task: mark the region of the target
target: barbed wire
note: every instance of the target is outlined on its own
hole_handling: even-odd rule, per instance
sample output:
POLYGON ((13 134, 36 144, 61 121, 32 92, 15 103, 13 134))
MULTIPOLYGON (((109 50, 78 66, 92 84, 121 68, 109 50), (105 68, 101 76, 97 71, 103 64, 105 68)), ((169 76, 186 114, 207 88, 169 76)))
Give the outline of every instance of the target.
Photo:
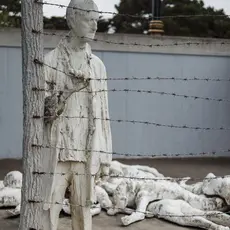
MULTIPOLYGON (((221 213, 215 212, 206 214, 192 215, 172 215, 168 214, 162 215, 156 214, 152 212, 148 211, 142 212, 134 209, 126 208, 125 209, 130 211, 147 215, 154 214, 154 217, 159 217, 157 218, 164 217, 192 217, 209 216, 216 216, 223 215, 223 213, 219 212, 221 213)), ((67 206, 66 204, 59 202, 51 202, 35 200, 29 200, 26 202, 36 204, 45 204, 56 205, 67 206)), ((89 207, 89 206, 77 204, 69 203, 70 206, 75 207, 89 207)), ((110 209, 120 210, 121 212, 124 211, 124 209, 121 208, 115 207, 111 207, 110 209)), ((152 201, 154 202, 150 202, 150 204, 156 202, 158 201, 152 201)))
MULTIPOLYGON (((34 2, 39 4, 53 6, 61 8, 69 8, 74 9, 85 12, 89 13, 91 12, 95 12, 101 14, 109 14, 115 16, 121 16, 134 18, 139 19, 150 19, 152 18, 152 14, 150 12, 148 18, 146 14, 142 15, 126 14, 119 13, 108 11, 100 11, 92 9, 85 9, 77 7, 73 7, 66 5, 54 3, 48 2, 42 2, 38 0, 34 0, 36 1, 34 2)), ((162 16, 158 17, 159 19, 178 18, 187 18, 204 17, 229 17, 230 15, 216 14, 199 14, 193 15, 195 14, 186 15, 180 14, 182 15, 174 15, 162 16)))
MULTIPOLYGON (((179 129, 186 129, 208 131, 219 131, 221 130, 226 131, 230 130, 230 128, 220 127, 216 128, 204 127, 199 127, 184 125, 175 125, 163 124, 154 122, 146 121, 131 120, 125 119, 117 119, 103 118, 95 117, 92 119, 96 120, 100 120, 113 122, 124 123, 138 124, 151 125, 158 127, 174 128, 179 129)), ((81 116, 67 116, 59 115, 58 117, 62 118, 71 119, 88 119, 88 117, 83 115, 81 116)), ((34 119, 48 118, 52 118, 52 116, 42 116, 34 115, 33 118, 34 119)))
POLYGON ((184 82, 193 81, 197 81, 214 82, 230 82, 230 78, 225 78, 227 79, 221 78, 209 78, 205 77, 201 78, 195 77, 148 77, 150 76, 144 77, 137 77, 131 76, 133 77, 117 77, 113 78, 109 77, 105 79, 106 78, 98 79, 89 79, 91 80, 95 80, 116 81, 132 81, 149 80, 157 80, 162 81, 160 80, 178 81, 186 81, 184 82))
MULTIPOLYGON (((92 81, 104 81, 115 80, 113 81, 119 80, 123 80, 127 81, 132 80, 170 80, 177 81, 175 80, 184 81, 207 81, 205 82, 211 81, 215 81, 219 82, 224 81, 230 82, 230 78, 226 79, 216 78, 215 79, 211 78, 206 78, 208 77, 202 78, 192 77, 188 78, 180 77, 134 77, 128 78, 130 77, 120 78, 111 78, 107 77, 109 78, 87 78, 87 80, 92 81)), ((34 62, 37 64, 43 65, 48 67, 59 72, 61 72, 68 76, 73 76, 73 74, 68 74, 64 71, 60 70, 57 68, 49 65, 49 64, 42 62, 37 59, 34 59, 34 62)))
MULTIPOLYGON (((162 178, 154 177, 139 177, 131 176, 113 175, 101 174, 101 177, 107 176, 111 178, 117 178, 135 180, 154 181, 166 181, 177 182, 185 180, 188 181, 192 182, 193 181, 204 181, 208 180, 221 179, 230 178, 230 176, 217 176, 210 178, 203 178, 199 177, 195 178, 189 177, 166 177, 162 178)), ((54 172, 46 172, 32 171, 33 175, 59 175, 63 176, 68 174, 70 173, 54 172)), ((97 174, 93 174, 81 173, 73 172, 73 175, 80 176, 91 176, 93 177, 97 174)))
MULTIPOLYGON (((127 92, 137 93, 154 94, 171 96, 176 97, 181 97, 186 99, 203 100, 209 101, 226 102, 230 103, 230 101, 229 99, 217 98, 203 97, 199 96, 188 95, 173 93, 166 92, 153 90, 149 90, 133 89, 108 89, 104 90, 99 90, 91 91, 90 93, 95 93, 110 92, 122 92, 129 93, 127 92)), ((69 73, 69 74, 64 71, 58 69, 38 60, 39 59, 34 59, 34 62, 37 64, 46 66, 52 69, 62 73, 68 76, 74 77, 73 76, 75 76, 71 73, 69 73)), ((34 91, 51 91, 51 90, 34 87, 31 89, 34 91)), ((52 92, 58 92, 56 93, 63 92, 70 92, 70 90, 60 90, 58 91, 52 90, 52 92)), ((89 93, 84 91, 80 91, 77 93, 89 93)), ((92 78, 88 78, 86 79, 90 79, 92 78)), ((76 75, 75 77, 78 78, 76 75)))
MULTIPOLYGON (((144 153, 124 153, 113 151, 112 152, 101 150, 95 150, 93 149, 89 150, 89 151, 102 154, 108 154, 127 157, 128 156, 133 157, 152 158, 156 158, 160 156, 163 157, 170 157, 168 156, 178 157, 183 156, 181 157, 188 156, 196 156, 215 155, 218 153, 226 153, 230 152, 230 148, 228 149, 223 149, 210 151, 194 153, 191 152, 187 153, 160 153, 156 154, 144 153)), ((62 147, 55 146, 43 145, 32 144, 32 147, 35 148, 40 148, 57 149, 61 151, 66 150, 74 151, 79 152, 83 152, 87 151, 83 149, 78 149, 62 147)))
MULTIPOLYGON (((87 78, 87 80, 92 81, 122 81, 122 80, 126 81, 130 81, 135 80, 133 81, 148 80, 162 80, 179 81, 195 81, 216 82, 230 82, 230 78, 225 79, 223 78, 209 78, 205 77, 201 78, 195 77, 148 77, 150 76, 144 77, 135 77, 131 76, 133 77, 118 77, 110 78, 112 77, 104 78, 87 78)), ((48 67, 59 72, 61 72, 68 76, 73 76, 73 74, 68 74, 65 72, 55 67, 51 66, 46 63, 42 62, 37 59, 34 59, 34 62, 37 64, 43 65, 48 67)))
MULTIPOLYGON (((150 80, 161 80, 180 81, 203 81, 207 82, 211 81, 218 82, 230 82, 230 78, 225 79, 223 78, 211 78, 203 77, 205 78, 191 77, 186 77, 188 78, 182 77, 115 77, 113 78, 109 77, 107 78, 87 78, 87 80, 92 81, 131 81, 150 80)), ((57 68, 40 61, 38 59, 34 59, 34 62, 37 64, 46 66, 50 68, 59 72, 63 73, 68 76, 73 76, 73 74, 68 74, 65 72, 57 68)))
MULTIPOLYGON (((201 100, 210 101, 223 102, 230 103, 230 101, 229 99, 217 98, 204 97, 189 95, 173 93, 166 92, 153 90, 149 90, 133 89, 108 89, 104 90, 86 91, 80 91, 77 93, 94 93, 113 92, 121 92, 130 93, 128 92, 134 93, 151 94, 155 94, 163 96, 165 96, 180 97, 186 99, 201 100)), ((57 92, 70 92, 70 90, 50 90, 41 88, 33 87, 32 90, 35 91, 43 91, 50 92, 48 91, 57 92)))
MULTIPOLYGON (((185 46, 189 46, 196 45, 196 46, 208 44, 207 45, 211 44, 210 43, 210 41, 192 42, 175 42, 168 44, 164 44, 160 43, 156 44, 145 44, 133 42, 134 43, 119 42, 108 40, 100 39, 96 38, 80 37, 78 38, 84 38, 90 41, 99 42, 115 45, 131 46, 146 47, 150 48, 157 47, 166 47, 185 46)), ((73 36, 66 34, 60 34, 53 32, 43 32, 35 30, 32 30, 33 33, 38 34, 42 34, 48 36, 52 36, 69 37, 73 37, 73 36)), ((230 42, 225 41, 221 40, 216 40, 215 43, 221 45, 223 45, 230 44, 230 42)))

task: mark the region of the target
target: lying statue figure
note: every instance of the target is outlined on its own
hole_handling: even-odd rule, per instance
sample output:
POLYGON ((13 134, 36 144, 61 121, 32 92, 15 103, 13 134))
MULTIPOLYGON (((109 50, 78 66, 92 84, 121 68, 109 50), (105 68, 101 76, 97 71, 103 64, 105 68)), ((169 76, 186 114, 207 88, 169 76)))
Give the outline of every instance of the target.
POLYGON ((20 205, 21 201, 21 196, 22 178, 22 173, 18 171, 12 171, 8 173, 7 173, 2 182, 1 180, 0 195, 0 207, 14 207, 20 205))
POLYGON ((225 200, 228 206, 229 204, 230 206, 230 178, 229 176, 221 177, 216 177, 213 173, 209 173, 202 182, 194 183, 196 184, 188 185, 186 184, 186 180, 184 180, 180 182, 180 186, 191 192, 199 195, 214 196, 218 196, 225 200))
POLYGON ((131 179, 124 179, 117 187, 113 194, 113 207, 108 210, 107 213, 109 215, 114 215, 117 213, 126 213, 125 209, 128 207, 134 208, 135 206, 137 210, 130 215, 121 218, 123 225, 129 225, 133 223, 144 219, 147 208, 150 202, 152 202, 167 199, 177 200, 178 199, 183 200, 187 203, 192 207, 200 210, 207 211, 219 211, 223 209, 227 204, 221 199, 217 197, 209 198, 202 196, 197 195, 181 187, 178 183, 166 180, 149 180, 143 181, 131 179))
POLYGON ((157 169, 151 167, 139 165, 126 165, 114 160, 113 160, 110 165, 109 172, 109 176, 106 180, 100 181, 102 180, 97 181, 97 184, 106 190, 106 191, 109 195, 113 195, 113 193, 116 189, 119 184, 126 178, 139 178, 141 182, 143 178, 164 178, 164 174, 159 173, 157 169))
MULTIPOLYGON (((91 215, 94 216, 100 213, 102 209, 107 210, 107 214, 114 215, 119 212, 129 215, 122 218, 123 225, 128 225, 145 218, 161 218, 183 226, 194 227, 198 227, 203 229, 218 230, 229 230, 230 220, 230 216, 221 212, 223 210, 228 207, 230 184, 229 178, 225 177, 216 177, 211 173, 207 175, 203 181, 192 185, 188 185, 184 182, 174 182, 172 178, 166 178, 155 169, 145 166, 134 165, 132 166, 122 164, 116 161, 113 161, 110 168, 109 177, 106 181, 99 181, 95 187, 96 198, 97 204, 92 205, 91 210, 91 215), (130 177, 134 179, 126 179, 130 177), (147 178, 145 181, 143 178, 147 178)), ((7 188, 15 192, 12 195, 8 194, 6 200, 12 201, 11 205, 6 202, 2 202, 2 206, 16 206, 15 210, 11 211, 11 215, 15 215, 20 214, 20 202, 22 174, 19 172, 9 172, 1 184, 0 191, 7 188), (17 197, 16 202, 14 197, 17 197)), ((69 200, 65 198, 62 209, 66 213, 71 215, 69 200)), ((6 192, 1 194, 5 196, 6 192)), ((189 178, 183 179, 188 180, 189 178)))
MULTIPOLYGON (((217 211, 204 211, 194 208, 184 200, 163 199, 163 200, 152 202, 148 205, 145 214, 144 212, 146 218, 153 218, 153 217, 167 220, 182 226, 194 227, 198 227, 203 229, 212 230, 229 230, 230 222, 230 216, 221 212, 217 211)), ((109 206, 112 207, 111 201, 108 194, 106 193, 104 189, 97 186, 96 190, 96 194, 99 204, 92 206, 91 211, 92 216, 99 214, 102 208, 106 210, 109 206)), ((67 198, 64 202, 63 209, 66 213, 70 215, 70 204, 67 198)), ((127 208, 123 210, 125 214, 130 214, 135 213, 135 210, 127 208)))
POLYGON ((155 217, 169 221, 177 224, 183 226, 191 227, 195 227, 210 230, 229 230, 230 222, 230 216, 221 212, 215 211, 202 211, 198 209, 194 208, 185 201, 183 200, 176 200, 164 199, 164 200, 153 202, 148 205, 147 210, 146 217, 150 218, 155 217))

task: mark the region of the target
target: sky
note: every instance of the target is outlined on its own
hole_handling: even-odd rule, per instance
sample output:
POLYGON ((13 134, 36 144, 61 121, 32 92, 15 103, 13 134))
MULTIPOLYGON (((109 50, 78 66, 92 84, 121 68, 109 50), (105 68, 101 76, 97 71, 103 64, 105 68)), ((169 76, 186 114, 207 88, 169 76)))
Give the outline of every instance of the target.
MULTIPOLYGON (((224 9, 225 13, 230 15, 230 0, 204 0, 206 6, 212 6, 216 8, 217 9, 224 9)), ((100 12, 101 11, 105 11, 116 12, 114 6, 114 5, 119 3, 121 1, 119 0, 94 0, 98 6, 100 12)), ((44 6, 44 15, 49 17, 50 16, 64 16, 65 14, 65 8, 61 8, 54 6, 44 6)), ((56 3, 64 5, 68 5, 70 1, 71 0, 47 0, 46 2, 52 3, 56 3)), ((110 15, 104 15, 107 16, 112 16, 110 15)))

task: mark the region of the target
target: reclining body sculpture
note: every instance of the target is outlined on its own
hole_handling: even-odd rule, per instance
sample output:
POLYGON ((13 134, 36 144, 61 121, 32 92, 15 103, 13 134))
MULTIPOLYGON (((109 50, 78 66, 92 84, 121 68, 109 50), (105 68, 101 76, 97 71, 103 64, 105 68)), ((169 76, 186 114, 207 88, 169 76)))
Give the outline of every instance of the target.
POLYGON ((225 200, 226 204, 229 205, 230 205, 230 177, 216 177, 213 173, 209 173, 202 182, 194 183, 196 184, 188 185, 186 184, 186 180, 184 180, 180 182, 180 186, 187 190, 192 192, 193 193, 198 195, 213 196, 218 196, 225 200))
POLYGON ((129 215, 121 218, 122 223, 125 225, 129 225, 133 223, 144 219, 147 208, 150 202, 152 202, 166 199, 179 200, 183 200, 185 201, 194 208, 205 211, 221 210, 225 206, 225 202, 221 199, 217 197, 212 198, 208 198, 204 196, 200 196, 192 193, 181 187, 178 183, 165 180, 155 180, 141 181, 130 179, 124 179, 117 187, 113 195, 114 206, 106 212, 110 215, 115 215, 116 213, 123 212, 128 207, 136 207, 136 211, 129 215))
POLYGON ((8 173, 7 173, 4 179, 1 183, 0 194, 0 207, 12 207, 20 205, 21 201, 21 196, 22 178, 22 173, 18 171, 12 171, 8 173))
MULTIPOLYGON (((151 174, 143 175, 143 171, 141 171, 139 167, 126 165, 121 164, 123 169, 119 166, 119 162, 111 163, 110 175, 113 177, 108 179, 109 182, 115 180, 115 188, 113 191, 109 190, 113 197, 103 188, 98 185, 95 186, 97 204, 91 207, 91 215, 93 216, 99 214, 102 208, 103 209, 107 210, 110 215, 119 212, 132 215, 126 216, 122 219, 124 226, 135 222, 139 218, 161 218, 183 226, 198 227, 203 229, 218 230, 229 230, 230 220, 230 216, 219 211, 218 209, 226 206, 224 200, 228 200, 229 196, 228 194, 230 183, 229 178, 215 178, 216 182, 211 184, 211 180, 207 180, 215 177, 215 175, 210 174, 202 181, 192 185, 188 185, 183 182, 177 183, 164 176, 153 169, 153 172, 150 167, 145 166, 145 171, 153 173, 151 174), (148 203, 145 212, 139 212, 134 210, 138 197, 141 205, 146 204, 146 196, 154 194, 154 190, 156 193, 154 199, 160 199, 148 203), (212 195, 217 197, 211 198, 207 198, 203 193, 204 184, 207 191, 212 191, 212 195), (161 179, 159 180, 151 180, 135 179, 129 180, 124 178, 132 175, 132 177, 140 178, 144 178, 161 179), (218 199, 221 190, 223 199, 218 199), (120 172, 120 177, 115 178, 117 172, 120 172), (117 186, 117 178, 121 181, 117 186), (138 191, 142 192, 137 196, 138 191), (160 174, 160 178, 156 178, 160 174), (202 204, 198 204, 200 200, 202 204), (128 197, 128 203, 126 206, 127 200, 128 197), (204 183, 208 181, 210 183, 204 183)), ((64 200, 62 209, 68 214, 71 214, 69 202, 68 200, 64 200)), ((15 215, 20 213, 20 205, 10 214, 15 215)), ((98 184, 104 185, 108 182, 98 182, 98 184)))

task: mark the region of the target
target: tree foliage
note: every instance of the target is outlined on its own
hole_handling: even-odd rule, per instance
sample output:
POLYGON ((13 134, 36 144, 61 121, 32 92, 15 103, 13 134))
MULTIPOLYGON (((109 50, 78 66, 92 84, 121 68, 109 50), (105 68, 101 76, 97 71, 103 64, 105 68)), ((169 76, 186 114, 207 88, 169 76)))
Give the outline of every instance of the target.
MULTIPOLYGON (((212 7, 205 7, 203 0, 162 0, 162 4, 161 15, 165 17, 163 20, 165 28, 165 34, 173 36, 184 36, 205 37, 226 38, 230 38, 230 19, 223 10, 217 10, 212 7), (215 15, 212 17, 168 17, 171 16, 177 16, 179 15, 215 15), (222 14, 222 18, 218 16, 222 14)), ((152 15, 152 0, 120 0, 120 4, 114 5, 119 15, 115 15, 110 19, 105 19, 101 17, 98 23, 98 32, 108 32, 112 28, 115 33, 133 33, 140 34, 147 33, 149 28, 149 19, 152 15), (141 17, 130 17, 126 15, 135 15, 141 17), (125 16, 119 14, 125 14, 125 16)), ((21 0, 0 0, 0 27, 21 27, 21 0)), ((67 30, 68 28, 64 17, 52 17, 50 18, 44 17, 44 29, 63 30, 67 30)))
MULTIPOLYGON (((224 10, 216 10, 212 7, 205 7, 203 0, 162 0, 161 15, 166 17, 163 20, 165 28, 165 35, 186 36, 205 37, 226 38, 230 38, 230 20, 225 14, 224 10), (207 14, 215 16, 211 17, 189 17, 185 18, 179 17, 168 17, 166 16, 188 15, 208 15, 207 14), (224 15, 220 18, 219 15, 224 15)), ((138 15, 142 18, 137 18, 119 15, 115 15, 110 21, 116 33, 147 33, 149 26, 149 19, 152 15, 151 12, 152 8, 151 4, 152 0, 121 0, 119 4, 114 6, 119 14, 127 14, 138 15)))
POLYGON ((19 0, 1 0, 0 7, 0 26, 3 27, 19 27, 21 23, 21 1, 19 0))
MULTIPOLYGON (((14 27, 18 28, 21 27, 21 0, 1 0, 0 3, 0 27, 14 27)), ((56 17, 54 16, 50 18, 44 16, 44 29, 61 30, 68 30, 68 27, 66 21, 64 17, 56 17)), ((98 30, 99 32, 103 32, 108 31, 108 28, 109 22, 101 17, 98 24, 98 30)))

